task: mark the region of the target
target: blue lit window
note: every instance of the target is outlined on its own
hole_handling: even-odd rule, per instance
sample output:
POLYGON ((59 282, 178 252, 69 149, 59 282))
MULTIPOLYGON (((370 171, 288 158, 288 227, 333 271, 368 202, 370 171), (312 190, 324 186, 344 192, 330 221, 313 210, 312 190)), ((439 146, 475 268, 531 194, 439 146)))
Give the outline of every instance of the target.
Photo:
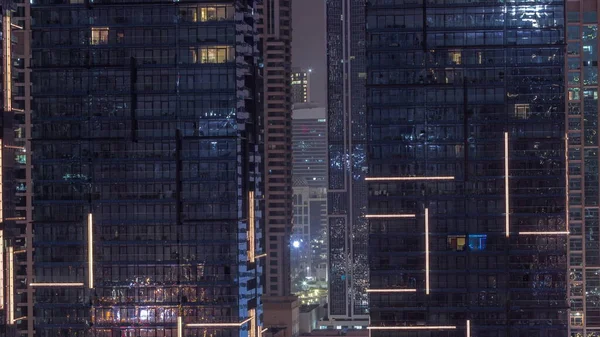
POLYGON ((486 247, 487 235, 483 234, 474 234, 468 236, 468 245, 470 250, 473 251, 485 250, 486 247))

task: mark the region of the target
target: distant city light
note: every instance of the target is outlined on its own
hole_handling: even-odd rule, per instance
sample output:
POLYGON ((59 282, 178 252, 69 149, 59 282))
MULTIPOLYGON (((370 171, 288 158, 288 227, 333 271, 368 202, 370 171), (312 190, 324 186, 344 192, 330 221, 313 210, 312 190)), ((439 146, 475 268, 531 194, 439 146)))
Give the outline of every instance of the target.
POLYGON ((294 241, 292 245, 293 245, 294 248, 298 248, 300 247, 300 243, 297 239, 296 241, 294 241))

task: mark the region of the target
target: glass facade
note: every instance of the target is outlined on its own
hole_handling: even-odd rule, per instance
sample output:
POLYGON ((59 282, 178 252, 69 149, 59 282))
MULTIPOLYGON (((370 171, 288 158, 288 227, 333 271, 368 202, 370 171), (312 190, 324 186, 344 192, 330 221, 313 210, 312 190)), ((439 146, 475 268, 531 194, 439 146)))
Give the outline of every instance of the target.
POLYGON ((292 291, 297 294, 302 291, 307 281, 326 282, 327 245, 327 150, 326 146, 327 134, 326 108, 307 104, 296 104, 293 112, 292 131, 293 184, 294 225, 291 237, 292 291))
POLYGON ((35 289, 35 335, 44 337, 87 336, 106 337, 257 336, 262 315, 260 303, 262 265, 254 256, 262 254, 262 175, 259 140, 261 106, 259 76, 253 2, 239 0, 174 2, 170 1, 104 1, 100 2, 36 0, 31 3, 33 91, 32 114, 33 177, 35 184, 33 223, 35 271, 30 286, 35 289))
POLYGON ((368 304, 365 290, 368 283, 368 271, 367 250, 368 232, 367 223, 364 217, 367 206, 367 186, 364 181, 366 169, 366 114, 365 95, 366 73, 365 50, 365 7, 363 1, 345 0, 329 0, 326 5, 327 25, 328 107, 328 134, 329 168, 328 181, 329 275, 329 319, 357 319, 366 321, 368 304))
POLYGON ((0 107, 2 115, 0 119, 0 337, 8 337, 15 332, 14 318, 16 309, 14 291, 14 280, 18 273, 14 268, 9 267, 9 261, 15 248, 24 243, 20 236, 21 232, 16 224, 17 219, 16 208, 23 200, 17 196, 18 190, 18 184, 14 181, 17 177, 17 164, 16 159, 24 153, 23 148, 15 143, 15 133, 13 129, 15 113, 13 109, 13 94, 14 80, 12 75, 13 71, 13 51, 15 40, 12 34, 11 22, 14 11, 14 4, 10 1, 0 1, 0 26, 2 30, 0 40, 2 53, 0 57, 0 72, 1 76, 0 87, 0 107))
MULTIPOLYGON (((424 0, 370 0, 367 8, 367 52, 368 194, 370 285, 370 316, 372 336, 412 336, 561 337, 567 335, 568 323, 567 287, 567 245, 565 157, 564 1, 424 0)), ((594 140, 596 126, 590 126, 590 142, 594 140)), ((573 94, 584 98, 584 92, 573 90, 573 94)), ((592 101, 594 93, 585 96, 592 101)))
POLYGON ((598 24, 597 16, 598 10, 598 2, 581 0, 567 2, 567 82, 568 87, 567 94, 568 155, 569 223, 571 234, 569 242, 570 283, 569 287, 570 307, 570 337, 600 337, 600 307, 598 290, 600 266, 600 248, 598 233, 600 226, 598 207, 599 198, 598 165, 598 24))

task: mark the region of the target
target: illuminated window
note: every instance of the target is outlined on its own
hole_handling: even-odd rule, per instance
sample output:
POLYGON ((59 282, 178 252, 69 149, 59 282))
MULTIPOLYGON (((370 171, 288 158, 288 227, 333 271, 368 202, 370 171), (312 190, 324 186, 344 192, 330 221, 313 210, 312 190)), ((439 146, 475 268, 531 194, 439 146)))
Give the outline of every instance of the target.
POLYGON ((461 63, 461 52, 459 51, 452 51, 448 53, 451 63, 458 65, 462 64, 461 63))
POLYGON ((94 45, 108 44, 108 40, 109 28, 105 27, 93 27, 92 29, 91 44, 94 45))
POLYGON ((571 326, 583 326, 584 322, 584 316, 582 312, 571 312, 570 319, 571 326))
POLYGON ((474 235, 469 235, 468 238, 468 246, 471 251, 474 251, 485 250, 486 246, 487 239, 487 235, 483 234, 476 234, 474 235))
POLYGON ((516 117, 521 119, 525 119, 529 117, 530 112, 530 108, 529 104, 515 104, 514 111, 515 118, 516 117))
POLYGON ((199 9, 200 15, 200 21, 204 22, 209 21, 214 21, 229 20, 233 19, 233 14, 234 12, 233 7, 217 6, 219 7, 211 6, 209 7, 203 7, 199 9))
POLYGON ((223 63, 230 62, 234 60, 234 48, 225 46, 221 47, 219 46, 217 47, 204 47, 200 49, 201 59, 201 63, 223 63))
POLYGON ((447 240, 448 249, 456 251, 462 251, 466 250, 466 239, 465 235, 448 235, 447 240))

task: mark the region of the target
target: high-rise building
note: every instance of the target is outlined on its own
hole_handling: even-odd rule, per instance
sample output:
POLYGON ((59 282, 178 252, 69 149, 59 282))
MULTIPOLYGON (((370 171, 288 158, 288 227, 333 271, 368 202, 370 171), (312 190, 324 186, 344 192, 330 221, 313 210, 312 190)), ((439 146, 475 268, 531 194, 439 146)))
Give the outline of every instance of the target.
POLYGON ((293 143, 292 147, 293 159, 292 171, 294 179, 299 179, 304 181, 308 186, 321 187, 327 187, 327 136, 326 109, 312 104, 298 104, 294 106, 292 126, 292 135, 293 143))
POLYGON ((14 96, 18 95, 18 90, 15 90, 14 61, 16 39, 13 33, 17 26, 13 23, 13 16, 16 9, 13 1, 0 1, 0 25, 2 32, 0 38, 2 54, 0 58, 0 72, 2 76, 0 103, 2 111, 2 118, 0 118, 0 316, 0 337, 11 337, 15 335, 17 330, 14 323, 21 313, 15 301, 18 297, 16 291, 19 281, 23 278, 22 268, 14 263, 15 251, 19 251, 24 244, 21 228, 18 223, 20 219, 17 209, 24 201, 19 194, 21 186, 17 181, 20 171, 18 162, 24 156, 25 148, 19 144, 18 139, 19 135, 16 129, 15 115, 18 108, 14 103, 14 96))
POLYGON ((364 180, 366 172, 366 113, 365 86, 366 82, 365 41, 365 2, 352 0, 330 0, 326 2, 327 24, 328 106, 328 128, 329 172, 328 176, 329 282, 328 319, 336 326, 363 326, 368 324, 368 297, 366 291, 368 280, 368 268, 367 251, 368 231, 367 222, 364 217, 367 207, 367 186, 364 180))
POLYGON ((34 188, 33 239, 26 248, 33 249, 34 274, 25 280, 34 297, 35 311, 27 319, 35 329, 28 336, 52 337, 177 336, 259 336, 261 329, 263 226, 261 137, 262 93, 258 56, 255 5, 253 0, 174 1, 72 1, 40 0, 31 1, 31 68, 35 75, 32 80, 32 154, 34 188))
POLYGON ((570 238, 569 242, 570 282, 569 292, 570 302, 570 337, 600 336, 600 308, 598 304, 600 297, 598 286, 600 282, 600 217, 598 209, 600 194, 598 183, 598 51, 598 1, 580 0, 567 2, 567 75, 566 79, 568 87, 567 92, 568 157, 569 219, 570 238))
POLYGON ((293 291, 298 291, 300 285, 307 280, 325 281, 326 277, 327 249, 326 233, 327 211, 326 207, 327 203, 326 196, 327 185, 326 181, 327 171, 327 134, 326 109, 312 104, 294 104, 292 128, 293 178, 294 227, 291 239, 292 263, 292 277, 293 291))
POLYGON ((306 70, 298 68, 292 69, 291 80, 292 104, 305 103, 310 102, 310 85, 309 80, 310 76, 310 70, 306 70))
MULTIPOLYGON (((368 200, 370 276, 369 303, 371 336, 421 336, 552 337, 567 336, 568 324, 567 285, 567 247, 569 228, 566 217, 566 187, 564 70, 564 1, 550 1, 542 5, 510 1, 499 3, 475 0, 431 1, 383 1, 371 1, 367 7, 368 103, 368 200)), ((587 160, 598 160, 594 149, 587 160)), ((590 126, 590 140, 597 130, 590 126)))
POLYGON ((264 109, 264 160, 265 182, 264 200, 265 204, 265 236, 266 260, 265 279, 264 316, 265 326, 273 331, 283 328, 285 337, 297 336, 299 332, 299 311, 297 297, 291 294, 290 261, 290 239, 293 213, 292 202, 292 141, 291 137, 292 109, 290 85, 291 77, 291 0, 267 0, 259 2, 258 11, 260 18, 258 29, 261 39, 260 47, 262 51, 265 102, 264 109))

